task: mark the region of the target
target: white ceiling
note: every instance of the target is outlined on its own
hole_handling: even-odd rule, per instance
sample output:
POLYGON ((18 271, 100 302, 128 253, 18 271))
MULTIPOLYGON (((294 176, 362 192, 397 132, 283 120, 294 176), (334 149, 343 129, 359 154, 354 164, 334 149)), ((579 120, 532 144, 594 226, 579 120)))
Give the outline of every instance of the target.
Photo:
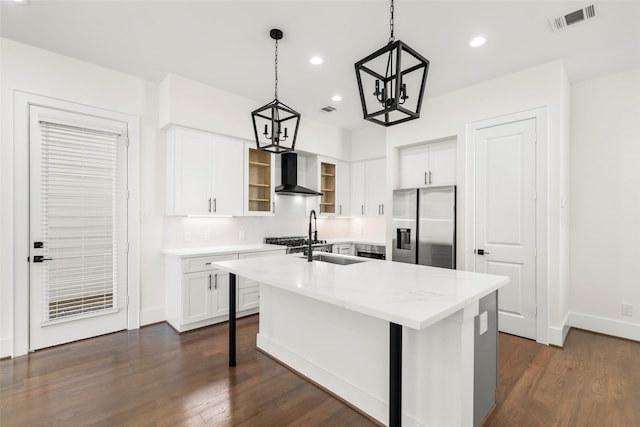
MULTIPOLYGON (((0 12, 1 36, 157 82, 168 73, 174 73, 266 104, 273 99, 274 69, 274 43, 268 34, 272 27, 285 31, 279 47, 279 99, 306 116, 347 129, 369 126, 362 118, 353 64, 387 43, 389 36, 389 0, 249 1, 188 0, 160 1, 79 1, 31 0, 25 4, 2 0, 0 12), (317 53, 324 58, 324 65, 312 66, 308 59, 317 53), (327 114, 319 109, 328 105, 336 107, 336 111, 327 114), (337 92, 344 97, 339 103, 330 100, 337 92)), ((395 35, 431 61, 425 97, 433 97, 483 81, 550 61, 562 59, 571 83, 640 66, 640 1, 600 1, 596 3, 599 16, 556 33, 551 31, 548 19, 591 4, 587 1, 426 1, 396 0, 395 5, 395 35), (474 49, 467 45, 476 34, 486 35, 487 45, 474 49)))

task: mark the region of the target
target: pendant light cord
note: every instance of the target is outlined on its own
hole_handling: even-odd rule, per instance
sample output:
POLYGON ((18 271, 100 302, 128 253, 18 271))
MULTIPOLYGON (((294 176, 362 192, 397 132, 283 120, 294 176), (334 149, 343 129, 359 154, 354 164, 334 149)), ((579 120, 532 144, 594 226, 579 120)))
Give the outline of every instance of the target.
POLYGON ((395 1, 391 0, 390 13, 390 34, 389 43, 391 43, 395 41, 394 32, 394 2, 395 1))
POLYGON ((276 39, 275 42, 275 98, 277 101, 278 97, 278 39, 276 39))

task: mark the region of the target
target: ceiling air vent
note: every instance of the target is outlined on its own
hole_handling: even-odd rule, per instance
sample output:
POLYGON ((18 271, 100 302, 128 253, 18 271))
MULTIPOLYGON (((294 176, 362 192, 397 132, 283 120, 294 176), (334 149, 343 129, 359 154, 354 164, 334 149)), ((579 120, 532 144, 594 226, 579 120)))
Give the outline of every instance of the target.
POLYGON ((321 110, 327 112, 331 112, 336 110, 337 109, 331 106, 327 106, 322 108, 321 109, 321 110))
POLYGON ((594 3, 585 7, 568 13, 557 17, 550 18, 549 20, 551 27, 554 32, 558 31, 563 30, 570 26, 589 19, 596 17, 596 7, 594 3))

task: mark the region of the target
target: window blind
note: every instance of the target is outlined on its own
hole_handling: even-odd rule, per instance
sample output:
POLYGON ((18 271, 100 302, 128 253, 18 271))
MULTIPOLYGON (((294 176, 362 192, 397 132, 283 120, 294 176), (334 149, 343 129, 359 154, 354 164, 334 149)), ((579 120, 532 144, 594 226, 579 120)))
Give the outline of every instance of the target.
POLYGON ((127 267, 118 263, 122 251, 126 251, 126 221, 126 178, 123 157, 126 146, 119 134, 103 131, 40 121, 42 139, 41 146, 41 228, 46 261, 42 272, 43 314, 44 324, 118 311, 118 290, 121 285, 118 270, 127 267))

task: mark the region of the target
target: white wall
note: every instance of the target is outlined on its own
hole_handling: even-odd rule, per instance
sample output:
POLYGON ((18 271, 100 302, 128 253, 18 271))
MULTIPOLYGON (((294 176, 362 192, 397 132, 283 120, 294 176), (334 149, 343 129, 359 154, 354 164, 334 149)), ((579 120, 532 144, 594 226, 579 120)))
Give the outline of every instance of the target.
MULTIPOLYGON (((15 185, 13 181, 14 167, 26 167, 13 164, 13 91, 18 90, 138 116, 140 117, 141 149, 140 177, 141 183, 141 207, 145 215, 141 230, 141 311, 164 303, 164 274, 157 266, 162 242, 162 204, 158 197, 164 189, 163 180, 156 167, 158 129, 157 118, 157 85, 143 80, 2 38, 0 44, 2 52, 0 104, 2 108, 2 127, 0 151, 1 178, 0 185, 2 200, 0 211, 0 267, 0 357, 11 354, 13 306, 13 286, 27 286, 27 283, 14 283, 14 261, 13 246, 14 210, 13 197, 15 185)), ((17 215, 29 215, 26 210, 17 215)))
MULTIPOLYGON (((230 233, 225 219, 180 219, 164 217, 165 168, 165 134, 159 129, 171 121, 192 127, 251 140, 250 113, 259 103, 175 76, 169 79, 175 84, 157 84, 6 39, 0 39, 2 58, 0 69, 1 140, 0 145, 0 189, 2 196, 0 207, 0 358, 11 354, 13 331, 13 286, 27 286, 27 283, 15 283, 13 246, 14 232, 14 167, 24 167, 13 163, 14 142, 13 115, 13 91, 18 90, 133 115, 140 117, 140 191, 141 197, 140 312, 142 324, 164 320, 164 258, 161 251, 165 244, 185 245, 182 238, 184 229, 193 231, 191 245, 229 244, 261 241, 262 237, 271 233, 284 234, 306 234, 307 207, 296 207, 292 199, 280 202, 285 214, 276 218, 231 218, 232 224, 246 231, 244 240, 240 239, 238 233, 230 233), (197 240, 205 229, 212 230, 212 241, 206 242, 197 240), (167 98, 176 104, 167 104, 167 98)), ((349 132, 302 117, 298 149, 331 157, 349 160, 349 132)), ((374 237, 380 228, 365 226, 351 227, 352 220, 334 219, 319 219, 320 237, 342 237, 370 231, 374 237)), ((18 216, 29 215, 25 208, 18 216)))
MULTIPOLYGON (((427 99, 423 105, 420 119, 389 128, 387 132, 387 185, 393 189, 397 166, 397 148, 405 145, 451 137, 458 140, 458 248, 459 268, 471 268, 465 260, 472 248, 465 248, 465 200, 467 196, 465 190, 465 156, 466 124, 487 119, 546 106, 548 127, 546 157, 538 160, 547 165, 547 195, 548 205, 546 218, 548 245, 545 258, 540 261, 548 264, 548 275, 539 280, 548 292, 548 300, 539 304, 539 316, 545 316, 550 328, 562 328, 568 310, 566 300, 568 285, 565 272, 568 229, 566 222, 562 221, 561 199, 567 198, 568 186, 561 177, 566 173, 566 152, 569 141, 568 127, 569 85, 563 65, 559 62, 552 62, 479 84, 441 96, 427 99)), ((548 330, 541 330, 538 335, 538 341, 548 342, 548 330)), ((387 221, 387 237, 391 232, 391 223, 387 221)))
POLYGON ((386 155, 386 128, 375 124, 371 124, 366 127, 351 132, 351 150, 350 161, 356 161, 383 157, 386 155))
MULTIPOLYGON (((160 128, 166 128, 171 123, 253 141, 254 137, 250 112, 267 103, 270 99, 259 102, 245 98, 175 75, 170 74, 160 84, 160 128)), ((349 160, 349 132, 302 116, 296 144, 296 151, 304 151, 340 159, 349 160)))
POLYGON ((571 192, 572 196, 570 258, 570 324, 604 333, 640 340, 640 172, 640 140, 638 127, 640 122, 640 68, 575 84, 572 88, 571 192), (622 303, 633 305, 633 317, 621 315, 622 303))

